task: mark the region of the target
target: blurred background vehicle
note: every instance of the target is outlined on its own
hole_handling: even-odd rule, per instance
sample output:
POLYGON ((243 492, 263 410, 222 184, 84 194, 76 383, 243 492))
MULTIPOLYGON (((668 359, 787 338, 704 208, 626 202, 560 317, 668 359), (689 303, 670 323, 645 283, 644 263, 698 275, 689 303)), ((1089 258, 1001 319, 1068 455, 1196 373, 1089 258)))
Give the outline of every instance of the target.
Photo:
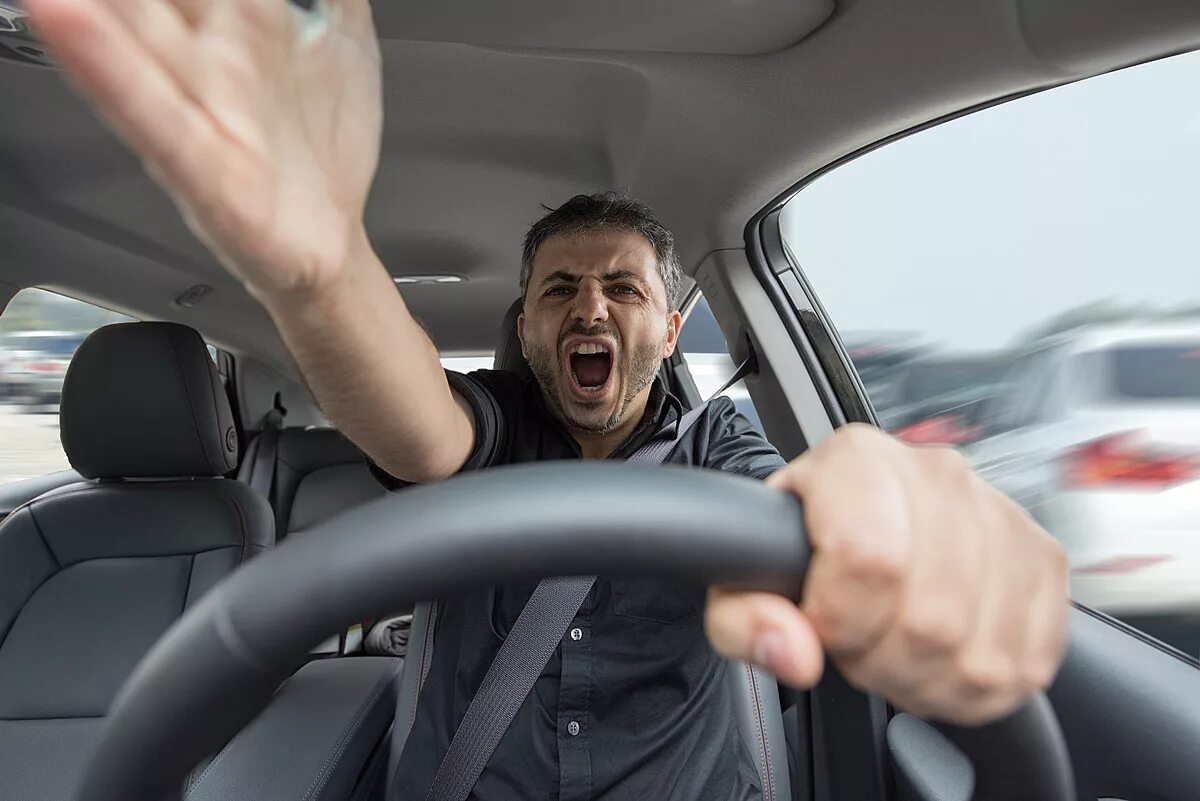
POLYGON ((51 330, 18 332, 8 335, 3 342, 4 360, 0 362, 0 397, 6 402, 26 409, 57 412, 62 385, 70 361, 86 334, 51 330))
POLYGON ((903 331, 882 331, 857 330, 842 332, 843 343, 870 397, 878 408, 889 406, 893 403, 898 387, 897 383, 909 363, 929 352, 931 348, 919 333, 903 331))
POLYGON ((1143 628, 1158 628, 1164 615, 1200 619, 1200 321, 1089 327, 1054 337, 1022 357, 983 424, 988 435, 969 451, 982 475, 1019 502, 1064 544, 1072 561, 1072 597, 1092 607, 1139 622, 1143 628))
POLYGON ((977 440, 983 431, 981 417, 987 404, 998 392, 1006 372, 1011 365, 1011 358, 1008 354, 987 352, 978 354, 934 355, 918 357, 904 365, 894 379, 888 406, 880 411, 882 425, 902 440, 914 444, 967 445, 977 440))

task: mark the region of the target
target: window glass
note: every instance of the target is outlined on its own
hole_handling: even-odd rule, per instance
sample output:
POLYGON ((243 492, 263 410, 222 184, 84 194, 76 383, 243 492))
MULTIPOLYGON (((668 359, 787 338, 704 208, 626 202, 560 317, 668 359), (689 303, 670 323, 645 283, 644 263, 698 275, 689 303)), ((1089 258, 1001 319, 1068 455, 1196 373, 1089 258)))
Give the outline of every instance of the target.
POLYGON ((1098 355, 1110 362, 1112 378, 1110 397, 1115 399, 1146 400, 1177 400, 1187 402, 1200 402, 1200 337, 1196 342, 1183 345, 1170 345, 1113 348, 1110 353, 1098 355))
POLYGON ((477 370, 489 370, 493 368, 495 358, 493 354, 482 354, 473 356, 449 356, 440 358, 444 369, 462 373, 467 373, 477 370))
POLYGON ((58 437, 58 404, 66 369, 77 348, 91 331, 108 323, 128 321, 128 317, 43 290, 25 289, 16 295, 0 317, 0 485, 70 468, 58 437))
MULTIPOLYGON (((681 330, 678 345, 693 380, 702 399, 709 399, 735 374, 737 367, 730 355, 726 341, 706 299, 701 297, 690 312, 681 330)), ((760 419, 743 381, 739 382, 719 393, 732 399, 738 411, 748 418, 757 429, 762 430, 760 419)))
POLYGON ((1120 617, 1193 654, 1200 654, 1200 280, 1195 247, 1196 189, 1200 183, 1200 54, 1189 54, 1146 64, 1001 104, 906 137, 832 170, 798 193, 783 211, 784 242, 838 328, 884 425, 907 441, 957 446, 987 479, 1019 502, 1063 544, 1071 558, 1073 594, 1078 601, 1120 617))

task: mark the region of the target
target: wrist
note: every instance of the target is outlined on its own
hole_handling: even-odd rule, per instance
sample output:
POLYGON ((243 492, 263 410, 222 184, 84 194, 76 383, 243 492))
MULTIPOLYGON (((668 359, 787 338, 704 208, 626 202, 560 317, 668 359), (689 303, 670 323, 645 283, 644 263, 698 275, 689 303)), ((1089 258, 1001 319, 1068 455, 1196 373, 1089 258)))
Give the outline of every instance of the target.
POLYGON ((273 318, 320 315, 332 310, 348 292, 368 274, 384 269, 370 242, 364 225, 359 221, 350 228, 346 235, 338 257, 326 259, 309 269, 300 271, 300 277, 289 285, 260 289, 248 284, 247 289, 267 310, 273 318))

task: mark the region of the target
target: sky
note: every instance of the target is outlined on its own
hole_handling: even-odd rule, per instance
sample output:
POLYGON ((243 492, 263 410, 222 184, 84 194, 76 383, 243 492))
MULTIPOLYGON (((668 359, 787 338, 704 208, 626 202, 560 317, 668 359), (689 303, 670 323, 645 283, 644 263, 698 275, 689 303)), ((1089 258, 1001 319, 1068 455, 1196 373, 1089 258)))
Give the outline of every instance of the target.
POLYGON ((1200 52, 1138 66, 1002 104, 908 137, 844 165, 806 187, 787 205, 782 221, 784 236, 839 330, 912 330, 947 348, 966 350, 1002 347, 1055 313, 1096 300, 1113 299, 1147 308, 1200 302, 1200 52))

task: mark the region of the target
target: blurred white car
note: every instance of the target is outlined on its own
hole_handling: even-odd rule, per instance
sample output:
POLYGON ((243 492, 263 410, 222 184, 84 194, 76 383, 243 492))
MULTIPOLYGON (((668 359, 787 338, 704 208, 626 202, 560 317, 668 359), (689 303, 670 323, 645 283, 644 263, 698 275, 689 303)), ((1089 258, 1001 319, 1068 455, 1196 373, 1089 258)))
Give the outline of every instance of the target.
POLYGON ((978 471, 1019 502, 1066 547, 1072 566, 1072 595, 1077 601, 1116 615, 1200 614, 1200 322, 1173 324, 1091 328, 1048 341, 1019 359, 987 414, 989 434, 968 451, 978 471))

